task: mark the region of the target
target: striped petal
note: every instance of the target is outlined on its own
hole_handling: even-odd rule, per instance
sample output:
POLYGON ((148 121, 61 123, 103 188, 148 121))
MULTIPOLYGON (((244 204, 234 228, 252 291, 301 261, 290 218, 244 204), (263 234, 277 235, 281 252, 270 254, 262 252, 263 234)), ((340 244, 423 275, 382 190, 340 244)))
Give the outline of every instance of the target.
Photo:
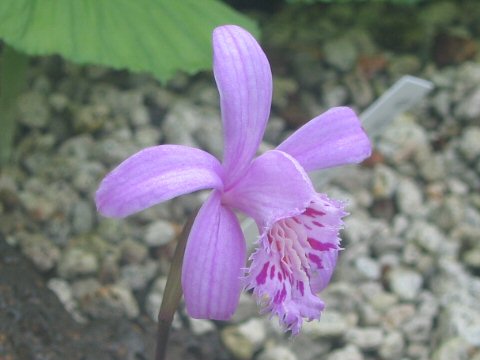
POLYGON ((113 217, 124 217, 180 195, 203 189, 214 188, 220 190, 223 186, 221 165, 215 157, 201 150, 184 146, 174 145, 162 145, 144 149, 125 160, 103 179, 96 193, 96 203, 98 211, 104 216, 113 217))
POLYGON ((232 316, 237 306, 242 286, 240 280, 246 260, 246 246, 243 234, 235 214, 229 209, 221 204, 221 195, 219 191, 214 191, 198 213, 190 233, 186 248, 182 272, 182 284, 187 311, 190 317, 219 320, 227 320, 232 316))
POLYGON ((335 107, 313 119, 300 128, 277 147, 277 149, 288 153, 296 159, 303 167, 307 172, 345 164, 358 163, 371 155, 371 144, 356 115, 349 107, 335 107))
POLYGON ((225 172, 228 176, 225 184, 227 188, 239 178, 246 170, 257 150, 264 133, 270 111, 272 95, 272 79, 271 70, 267 58, 257 42, 248 32, 237 26, 227 25, 216 28, 213 33, 214 73, 220 95, 224 137, 224 150, 223 161, 225 172))

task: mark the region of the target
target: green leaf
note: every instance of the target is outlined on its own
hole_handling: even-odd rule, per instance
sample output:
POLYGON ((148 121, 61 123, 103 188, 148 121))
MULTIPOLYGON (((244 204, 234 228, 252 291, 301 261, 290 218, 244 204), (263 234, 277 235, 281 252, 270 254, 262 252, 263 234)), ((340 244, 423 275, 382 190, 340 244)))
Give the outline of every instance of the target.
POLYGON ((59 54, 72 61, 81 64, 99 64, 121 69, 151 73, 161 81, 166 81, 179 70, 191 73, 211 67, 211 33, 216 26, 229 23, 239 25, 258 35, 258 30, 254 22, 218 1, 212 0, 0 0, 0 38, 13 47, 31 55, 59 54))

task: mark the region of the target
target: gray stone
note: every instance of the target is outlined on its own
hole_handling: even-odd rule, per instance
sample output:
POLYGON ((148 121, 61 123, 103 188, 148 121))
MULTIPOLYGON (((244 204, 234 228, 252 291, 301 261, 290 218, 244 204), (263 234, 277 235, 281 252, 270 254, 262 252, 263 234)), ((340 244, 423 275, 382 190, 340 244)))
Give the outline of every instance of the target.
POLYGON ((162 303, 163 295, 167 279, 164 277, 160 277, 155 280, 152 286, 148 294, 147 294, 145 306, 148 314, 153 321, 157 321, 157 318, 161 303, 162 303))
POLYGON ((433 212, 433 217, 438 225, 444 230, 451 230, 458 225, 464 220, 465 216, 465 205, 462 199, 455 195, 450 195, 445 198, 438 209, 433 212))
POLYGON ((322 99, 326 108, 330 108, 336 106, 347 103, 347 101, 349 94, 348 90, 345 86, 339 85, 337 81, 332 82, 325 82, 322 86, 322 99))
POLYGON ((129 288, 133 290, 139 290, 144 288, 147 284, 154 276, 157 270, 158 266, 156 262, 151 260, 143 264, 132 264, 124 266, 120 269, 121 275, 121 281, 129 288))
POLYGON ((364 279, 371 280, 378 280, 381 275, 381 269, 378 263, 374 259, 367 257, 358 257, 355 262, 355 267, 358 272, 364 279))
POLYGON ((142 104, 138 104, 130 110, 130 118, 132 125, 137 126, 144 126, 150 123, 150 117, 148 109, 142 104))
POLYGON ((92 193, 99 183, 101 178, 106 172, 105 167, 101 163, 94 161, 89 161, 87 162, 81 162, 77 168, 72 180, 74 188, 84 193, 92 193))
POLYGON ((98 290, 101 286, 100 282, 96 278, 88 277, 90 278, 85 278, 77 280, 71 282, 72 293, 75 299, 79 300, 88 295, 89 294, 93 293, 98 290))
POLYGON ((19 233, 18 238, 23 254, 29 258, 40 271, 47 271, 52 269, 58 262, 60 255, 60 251, 58 247, 41 234, 35 234, 19 233))
POLYGON ((386 329, 395 330, 399 329, 401 326, 414 316, 416 311, 414 305, 410 304, 399 304, 401 305, 396 305, 389 308, 384 317, 383 324, 386 329))
POLYGON ((50 109, 47 100, 45 96, 38 92, 33 91, 29 91, 21 94, 18 98, 18 118, 21 123, 31 128, 44 128, 48 123, 50 116, 50 109))
POLYGON ((405 353, 405 357, 401 360, 406 359, 427 360, 431 360, 431 353, 429 348, 428 345, 421 343, 412 343, 407 346, 407 348, 405 353))
POLYGON ((71 157, 80 160, 85 160, 89 159, 92 155, 92 150, 95 144, 95 140, 93 139, 92 135, 88 134, 82 134, 68 139, 61 144, 58 153, 66 157, 71 157))
POLYGON ((122 263, 129 264, 140 264, 145 260, 148 255, 148 251, 147 247, 140 243, 130 239, 127 239, 120 244, 120 259, 122 263))
POLYGON ((146 230, 144 239, 146 244, 149 246, 163 246, 174 240, 176 233, 175 227, 169 222, 164 220, 158 220, 150 224, 149 224, 146 230))
POLYGON ((95 145, 94 156, 103 163, 109 166, 115 166, 139 150, 139 148, 133 144, 131 140, 119 140, 109 137, 99 141, 95 145))
POLYGON ((188 102, 182 101, 173 105, 173 106, 167 114, 162 124, 161 130, 165 137, 165 142, 168 143, 199 147, 192 135, 197 129, 201 127, 203 121, 207 121, 202 114, 200 109, 188 102))
POLYGON ((80 275, 84 275, 91 274, 97 271, 99 267, 98 259, 94 254, 85 250, 81 248, 77 248, 73 247, 66 250, 62 255, 59 261, 57 270, 59 274, 62 278, 72 278, 80 275))
POLYGON ((271 144, 276 144, 280 143, 282 132, 283 132, 285 128, 285 124, 284 120, 280 118, 272 115, 267 124, 266 131, 265 129, 264 141, 265 141, 271 144))
POLYGON ((384 337, 382 329, 377 327, 366 327, 364 328, 353 328, 348 330, 345 335, 345 339, 347 342, 355 345, 359 348, 363 350, 375 350, 379 348, 383 341, 384 337))
POLYGON ((448 339, 445 343, 441 344, 437 351, 436 350, 432 357, 432 360, 466 360, 470 359, 469 348, 468 350, 468 345, 465 341, 460 338, 451 338, 453 339, 448 339))
POLYGON ((251 359, 253 355, 261 346, 265 340, 266 336, 266 330, 265 325, 262 319, 251 319, 245 323, 238 325, 225 327, 221 332, 221 339, 226 348, 231 352, 236 359, 244 360, 251 359))
POLYGON ((353 42, 351 37, 344 36, 344 37, 332 39, 328 41, 324 44, 323 48, 325 55, 325 60, 331 65, 342 71, 347 71, 353 68, 356 61, 358 55, 357 50, 353 42))
POLYGON ((350 326, 348 319, 341 313, 333 310, 326 310, 322 315, 320 320, 315 320, 308 322, 304 322, 302 329, 302 333, 314 339, 320 339, 328 337, 340 337, 347 331, 350 326))
POLYGON ((55 203, 42 194, 36 194, 31 192, 25 191, 27 192, 20 192, 19 197, 22 205, 32 219, 38 221, 45 221, 51 218, 56 209, 55 203))
POLYGON ((412 342, 427 342, 430 338, 432 333, 433 319, 429 314, 425 314, 419 311, 418 311, 416 315, 403 325, 402 329, 408 340, 412 342))
POLYGON ((365 303, 358 309, 358 313, 360 317, 359 319, 359 323, 363 326, 378 326, 381 324, 382 316, 381 318, 381 313, 370 304, 366 303, 365 303))
POLYGON ((403 55, 399 54, 395 56, 388 58, 389 64, 387 70, 392 74, 392 78, 399 78, 407 74, 416 73, 420 70, 422 66, 421 62, 418 57, 411 54, 407 54, 403 55))
POLYGON ((446 117, 451 114, 450 113, 452 104, 452 100, 449 92, 445 90, 439 90, 432 98, 432 105, 435 111, 440 115, 444 117, 446 117))
POLYGON ((105 123, 109 121, 110 115, 109 108, 103 104, 96 104, 94 105, 87 105, 77 108, 74 114, 73 124, 76 131, 81 132, 93 133, 99 130, 103 127, 105 123))
POLYGON ((464 267, 453 258, 440 260, 438 268, 430 282, 433 293, 440 299, 441 308, 438 325, 438 330, 442 339, 446 339, 455 337, 459 337, 474 346, 480 346, 480 307, 478 301, 480 297, 480 281, 469 273, 465 271, 464 267))
POLYGON ((94 219, 94 215, 91 201, 87 202, 82 200, 77 202, 74 206, 72 210, 72 230, 74 234, 84 234, 90 232, 93 228, 94 219))
POLYGON ((433 181, 442 181, 446 177, 447 171, 445 164, 444 157, 440 154, 436 154, 432 156, 422 160, 419 164, 419 171, 423 178, 428 181, 432 182, 433 181))
POLYGON ((297 357, 288 347, 280 345, 276 345, 274 346, 266 347, 259 355, 257 358, 259 360, 297 360, 298 358, 297 357))
POLYGON ((161 132, 157 129, 153 127, 149 126, 143 126, 136 129, 134 135, 134 140, 136 145, 141 148, 144 148, 157 145, 159 144, 161 137, 161 132))
POLYGON ((480 88, 478 88, 462 100, 455 110, 455 115, 456 117, 470 121, 478 121, 480 114, 480 108, 477 106, 480 102, 480 88))
POLYGON ((53 110, 57 112, 61 112, 65 110, 68 106, 70 102, 68 97, 65 94, 61 93, 53 93, 49 96, 48 101, 53 110))
POLYGON ((238 323, 243 322, 250 318, 257 316, 259 311, 259 308, 255 300, 252 295, 248 294, 249 293, 242 292, 240 296, 239 303, 235 312, 231 320, 234 323, 238 323))
POLYGON ((478 304, 469 304, 464 298, 457 302, 448 303, 442 311, 440 317, 439 330, 443 338, 446 339, 456 336, 460 338, 464 341, 474 346, 480 346, 480 313, 478 304))
POLYGON ((292 78, 280 77, 275 77, 273 84, 273 93, 272 104, 280 109, 284 109, 288 104, 292 95, 298 91, 299 86, 297 82, 292 78))
POLYGON ((223 152, 223 142, 222 127, 219 116, 218 112, 212 112, 209 114, 205 114, 205 120, 201 125, 193 134, 195 141, 199 144, 201 148, 216 156, 217 158, 221 159, 223 152))
POLYGON ((199 336, 212 332, 216 330, 216 328, 212 321, 203 319, 197 319, 189 318, 190 328, 195 335, 199 336))
POLYGON ((399 167, 397 170, 404 170, 401 166, 410 160, 424 159, 431 152, 426 132, 423 127, 416 123, 415 118, 411 115, 406 113, 397 117, 385 130, 377 145, 380 152, 384 155, 386 159, 399 167))
POLYGON ((398 175, 389 167, 385 165, 380 164, 374 168, 372 183, 372 191, 375 198, 388 198, 392 196, 396 189, 398 181, 398 175))
POLYGON ((416 215, 420 214, 424 211, 423 204, 423 198, 422 193, 418 185, 413 181, 407 178, 400 180, 397 190, 396 195, 396 201, 399 208, 403 213, 411 215, 416 215))
POLYGON ((405 237, 408 241, 412 241, 419 245, 423 249, 433 254, 440 254, 444 248, 444 244, 446 240, 444 236, 437 227, 430 223, 420 220, 414 221, 410 228, 407 232, 405 237))
POLYGON ((463 260, 465 264, 471 267, 476 269, 480 269, 480 247, 472 249, 466 251, 463 255, 463 260))
POLYGON ((356 346, 352 345, 347 345, 347 346, 341 349, 331 352, 326 358, 326 360, 363 360, 364 358, 362 354, 356 346))
POLYGON ((423 284, 423 280, 421 275, 414 271, 406 268, 399 267, 391 270, 388 276, 389 282, 390 287, 394 293, 398 295, 401 299, 408 300, 414 300, 418 295, 421 289, 423 284))
POLYGON ((79 312, 77 303, 73 296, 72 288, 65 280, 57 278, 53 278, 48 281, 47 285, 49 289, 53 291, 65 308, 72 316, 76 321, 82 323, 86 322, 86 320, 79 312))
POLYGON ((379 354, 382 359, 389 360, 396 360, 400 359, 403 354, 405 347, 405 342, 404 338, 401 333, 397 331, 393 331, 386 335, 384 340, 379 349, 379 354))
POLYGON ((85 294, 80 301, 80 308, 88 315, 94 318, 115 318, 126 317, 130 319, 135 318, 139 313, 139 307, 133 295, 129 289, 120 284, 104 285, 92 293, 85 294))
POLYGON ((374 93, 369 80, 364 76, 360 74, 350 74, 345 77, 345 81, 350 94, 352 96, 354 104, 359 107, 365 107, 369 105, 373 102, 374 98, 374 93))
MULTIPOLYGON (((480 127, 476 126, 471 126, 464 129, 461 137, 459 141, 459 149, 463 156, 469 161, 473 161, 480 156, 480 127)), ((480 101, 480 95, 478 100, 480 101)))

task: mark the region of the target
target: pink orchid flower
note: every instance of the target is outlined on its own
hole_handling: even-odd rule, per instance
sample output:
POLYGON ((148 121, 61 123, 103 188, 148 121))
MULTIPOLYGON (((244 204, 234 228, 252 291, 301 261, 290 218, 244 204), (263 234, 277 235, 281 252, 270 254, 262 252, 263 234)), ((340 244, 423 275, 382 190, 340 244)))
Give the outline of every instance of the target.
POLYGON ((316 192, 306 172, 351 163, 358 163, 370 155, 371 145, 356 115, 347 107, 334 108, 315 118, 299 129, 275 149, 254 158, 264 133, 270 111, 272 95, 272 76, 268 60, 256 40, 239 26, 227 25, 216 28, 213 33, 214 73, 220 96, 224 141, 224 152, 222 164, 213 156, 199 149, 177 145, 163 145, 147 148, 128 158, 104 178, 96 194, 96 203, 99 212, 105 216, 121 218, 180 195, 203 189, 214 189, 199 211, 189 235, 182 271, 182 284, 187 312, 191 317, 226 320, 235 312, 242 288, 252 289, 265 311, 278 316, 285 329, 297 335, 304 320, 319 319, 325 304, 316 296, 329 282, 336 263, 339 246, 339 232, 345 212, 342 204, 316 192), (259 229, 258 247, 251 257, 250 267, 246 269, 246 244, 236 213, 237 209, 253 218, 259 229))

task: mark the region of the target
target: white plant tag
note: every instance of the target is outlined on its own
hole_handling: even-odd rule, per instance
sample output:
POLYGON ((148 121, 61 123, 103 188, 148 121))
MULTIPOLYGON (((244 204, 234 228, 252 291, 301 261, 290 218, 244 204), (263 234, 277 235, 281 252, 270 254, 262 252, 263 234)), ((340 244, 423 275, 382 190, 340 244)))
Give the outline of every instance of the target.
MULTIPOLYGON (((406 74, 392 86, 379 98, 370 105, 360 116, 362 124, 370 138, 373 140, 381 134, 384 130, 399 114, 409 110, 411 108, 429 93, 434 87, 432 82, 406 74)), ((342 168, 326 169, 310 174, 313 184, 317 187, 323 186, 339 172, 342 168)), ((255 223, 252 219, 248 218, 242 221, 242 226, 249 248, 258 236, 258 231, 255 223)))
POLYGON ((385 128, 401 113, 407 111, 422 99, 429 92, 433 89, 433 83, 429 81, 412 76, 406 74, 392 86, 379 98, 370 105, 360 116, 363 125, 368 135, 372 139, 382 133, 385 128))

